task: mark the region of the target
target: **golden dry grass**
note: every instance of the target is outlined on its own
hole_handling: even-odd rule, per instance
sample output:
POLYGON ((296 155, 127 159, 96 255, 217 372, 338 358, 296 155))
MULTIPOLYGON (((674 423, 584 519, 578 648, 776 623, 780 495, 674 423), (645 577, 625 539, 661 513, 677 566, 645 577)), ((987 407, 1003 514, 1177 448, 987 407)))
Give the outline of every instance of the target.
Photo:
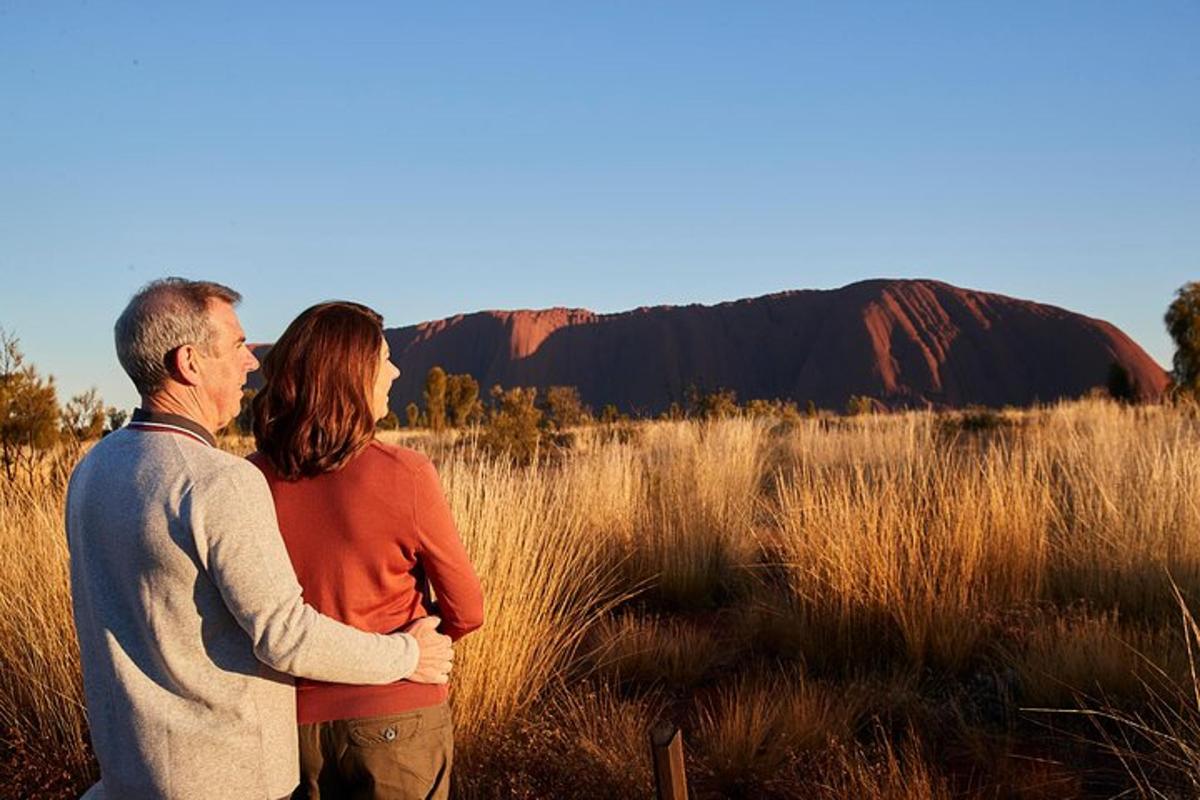
POLYGON ((59 767, 87 777, 91 772, 90 747, 86 738, 86 723, 68 585, 66 537, 62 525, 62 489, 7 484, 0 493, 0 682, 0 731, 9 736, 18 736, 23 757, 36 761, 41 774, 59 767))
MULTIPOLYGON (((592 783, 604 787, 645 785, 638 728, 660 714, 684 724, 700 795, 723 786, 759 786, 785 796, 794 788, 772 776, 793 775, 823 797, 920 797, 963 793, 938 760, 962 729, 1017 725, 1017 706, 1072 705, 1099 687, 1112 702, 1139 703, 1138 663, 1161 662, 1174 674, 1186 660, 1171 579, 1190 603, 1200 599, 1200 422, 1184 407, 1131 408, 1094 400, 1043 409, 1003 412, 1003 424, 977 431, 954 416, 923 413, 778 422, 767 419, 645 423, 575 431, 572 450, 523 468, 484 454, 467 435, 403 439, 432 454, 487 595, 487 624, 461 644, 453 691, 464 770, 476 769, 459 793, 471 797, 534 796, 538 782, 487 770, 522 771, 522 758, 535 765, 539 738, 550 726, 594 777, 605 769, 637 771, 632 783, 592 783), (878 685, 868 713, 885 724, 883 739, 859 725, 867 706, 837 708, 867 678, 878 685), (1009 674, 1008 684, 979 690, 980 676, 1009 674), (516 755, 501 764, 484 756, 489 748, 516 755), (1010 705, 1005 714, 988 716, 995 703, 1010 705)), ((32 733, 23 755, 86 773, 88 760, 66 581, 61 487, 2 485, 0 500, 0 724, 32 733)), ((1030 746, 1052 749, 1033 732, 1030 746)))

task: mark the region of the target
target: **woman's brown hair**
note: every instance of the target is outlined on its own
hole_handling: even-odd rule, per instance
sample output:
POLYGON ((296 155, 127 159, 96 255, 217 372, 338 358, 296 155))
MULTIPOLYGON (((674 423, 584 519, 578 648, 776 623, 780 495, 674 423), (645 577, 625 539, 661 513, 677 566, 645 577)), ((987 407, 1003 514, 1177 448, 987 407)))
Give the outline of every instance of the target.
POLYGON ((337 470, 371 441, 376 430, 371 395, 383 342, 382 316, 367 307, 353 302, 336 301, 319 304, 302 312, 289 326, 261 363, 265 384, 253 400, 253 430, 257 448, 283 479, 294 480, 337 470))

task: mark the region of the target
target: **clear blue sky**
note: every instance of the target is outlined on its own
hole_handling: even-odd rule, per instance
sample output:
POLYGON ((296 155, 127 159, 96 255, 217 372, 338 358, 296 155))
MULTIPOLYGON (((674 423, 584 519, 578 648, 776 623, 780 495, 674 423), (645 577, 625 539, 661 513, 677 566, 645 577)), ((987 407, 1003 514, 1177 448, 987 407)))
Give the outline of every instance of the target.
POLYGON ((69 394, 95 384, 110 403, 135 400, 113 356, 110 325, 130 294, 146 280, 168 274, 217 279, 244 292, 243 321, 252 340, 271 340, 303 306, 332 297, 360 298, 399 326, 471 310, 566 305, 611 312, 649 304, 721 301, 791 288, 827 288, 874 276, 926 277, 1052 303, 1115 322, 1165 365, 1172 353, 1160 319, 1177 286, 1200 275, 1200 4, 1193 2, 866 3, 734 2, 165 4, 0 2, 0 325, 20 335, 26 353, 69 394))

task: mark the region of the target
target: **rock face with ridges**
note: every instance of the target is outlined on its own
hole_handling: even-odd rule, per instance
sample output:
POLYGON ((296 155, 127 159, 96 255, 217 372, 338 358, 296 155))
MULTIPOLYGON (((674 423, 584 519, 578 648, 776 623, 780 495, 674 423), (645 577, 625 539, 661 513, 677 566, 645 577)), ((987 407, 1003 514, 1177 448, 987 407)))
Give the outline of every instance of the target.
POLYGON ((683 399, 688 386, 735 389, 740 399, 782 398, 842 409, 851 395, 868 395, 891 407, 941 407, 1021 405, 1074 397, 1105 384, 1114 361, 1129 370, 1145 399, 1158 398, 1168 383, 1167 375, 1135 342, 1111 324, 1048 305, 959 288, 932 280, 870 280, 831 290, 792 291, 708 306, 653 307, 612 314, 560 308, 536 311, 484 311, 387 331, 394 360, 403 372, 392 392, 392 405, 399 413, 410 400, 420 403, 424 375, 436 363, 452 373, 471 373, 485 390, 492 385, 574 385, 594 409, 612 402, 624 411, 654 414, 683 399))

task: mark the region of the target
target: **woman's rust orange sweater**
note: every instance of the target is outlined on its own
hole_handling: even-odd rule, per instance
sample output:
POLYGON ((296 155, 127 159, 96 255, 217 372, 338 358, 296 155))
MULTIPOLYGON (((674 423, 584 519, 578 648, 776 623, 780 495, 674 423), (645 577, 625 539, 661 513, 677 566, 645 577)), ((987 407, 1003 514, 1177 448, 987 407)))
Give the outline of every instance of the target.
MULTIPOLYGON (((279 527, 307 602, 321 613, 362 630, 383 633, 394 632, 415 620, 436 612, 443 620, 440 631, 457 640, 483 623, 483 602, 480 584, 463 547, 431 461, 413 450, 374 441, 337 471, 295 481, 282 480, 261 453, 249 458, 265 475, 274 498, 279 527)), ((355 686, 298 679, 297 710, 299 724, 388 714, 435 705, 448 698, 448 686, 401 682, 382 686, 355 686)))

